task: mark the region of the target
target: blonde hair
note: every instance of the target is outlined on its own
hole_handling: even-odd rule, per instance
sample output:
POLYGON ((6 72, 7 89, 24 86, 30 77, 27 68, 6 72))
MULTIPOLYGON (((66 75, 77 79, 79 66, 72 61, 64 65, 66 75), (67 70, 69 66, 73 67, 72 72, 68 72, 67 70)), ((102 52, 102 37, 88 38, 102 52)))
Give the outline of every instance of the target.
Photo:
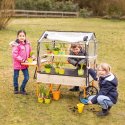
POLYGON ((111 70, 111 66, 109 64, 105 63, 101 63, 101 64, 97 66, 97 72, 100 68, 106 71, 108 74, 111 70))

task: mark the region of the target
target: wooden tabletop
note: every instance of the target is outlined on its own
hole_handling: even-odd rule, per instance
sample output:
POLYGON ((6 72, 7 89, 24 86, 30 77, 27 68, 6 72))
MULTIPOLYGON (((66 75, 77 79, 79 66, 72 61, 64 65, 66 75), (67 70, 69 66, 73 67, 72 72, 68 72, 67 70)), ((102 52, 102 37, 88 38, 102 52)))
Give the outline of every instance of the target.
MULTIPOLYGON (((37 65, 37 61, 33 61, 31 62, 27 62, 21 63, 22 65, 35 66, 37 65)), ((45 59, 41 59, 41 63, 46 62, 46 60, 45 59)))

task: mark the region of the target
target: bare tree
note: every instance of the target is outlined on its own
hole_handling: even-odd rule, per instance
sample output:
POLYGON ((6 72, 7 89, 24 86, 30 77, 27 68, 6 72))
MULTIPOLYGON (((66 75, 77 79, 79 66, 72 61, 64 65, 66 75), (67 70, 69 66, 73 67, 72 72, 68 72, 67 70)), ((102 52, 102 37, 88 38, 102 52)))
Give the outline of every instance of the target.
POLYGON ((0 30, 4 28, 5 28, 13 14, 14 10, 15 0, 0 0, 0 30))

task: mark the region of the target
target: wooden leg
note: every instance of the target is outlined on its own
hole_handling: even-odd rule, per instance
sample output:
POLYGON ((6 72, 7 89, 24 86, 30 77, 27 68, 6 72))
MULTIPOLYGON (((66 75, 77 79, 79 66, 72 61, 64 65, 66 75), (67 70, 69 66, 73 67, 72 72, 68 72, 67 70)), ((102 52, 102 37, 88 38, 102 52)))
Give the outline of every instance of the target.
POLYGON ((36 66, 33 79, 36 79, 37 71, 37 66, 36 66))
POLYGON ((52 92, 53 86, 52 84, 49 84, 49 88, 50 92, 52 92))
POLYGON ((83 96, 85 99, 87 95, 86 94, 86 87, 84 87, 83 90, 84 94, 83 92, 83 96))
POLYGON ((94 80, 91 82, 91 85, 95 87, 96 87, 94 80))
POLYGON ((82 97, 85 98, 87 97, 86 92, 86 86, 82 86, 81 89, 83 89, 83 93, 82 97))
POLYGON ((36 95, 38 98, 39 94, 39 83, 37 83, 36 86, 36 95))

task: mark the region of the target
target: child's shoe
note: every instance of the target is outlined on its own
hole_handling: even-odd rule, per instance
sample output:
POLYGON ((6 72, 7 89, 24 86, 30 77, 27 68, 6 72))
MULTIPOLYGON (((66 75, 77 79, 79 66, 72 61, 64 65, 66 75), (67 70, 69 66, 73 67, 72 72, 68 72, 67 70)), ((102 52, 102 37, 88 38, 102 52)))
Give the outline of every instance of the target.
POLYGON ((26 91, 24 90, 26 89, 20 89, 20 94, 24 95, 28 95, 26 91))
POLYGON ((113 106, 109 106, 108 109, 109 112, 110 110, 112 107, 113 106))
POLYGON ((14 90, 14 94, 19 94, 18 87, 15 87, 14 90))
POLYGON ((75 86, 72 88, 68 90, 71 91, 75 91, 73 92, 79 91, 79 86, 75 86))
POLYGON ((107 116, 109 114, 108 109, 102 109, 103 110, 99 112, 98 111, 97 116, 107 116))
POLYGON ((25 91, 20 91, 20 94, 24 95, 28 95, 29 94, 25 91))

